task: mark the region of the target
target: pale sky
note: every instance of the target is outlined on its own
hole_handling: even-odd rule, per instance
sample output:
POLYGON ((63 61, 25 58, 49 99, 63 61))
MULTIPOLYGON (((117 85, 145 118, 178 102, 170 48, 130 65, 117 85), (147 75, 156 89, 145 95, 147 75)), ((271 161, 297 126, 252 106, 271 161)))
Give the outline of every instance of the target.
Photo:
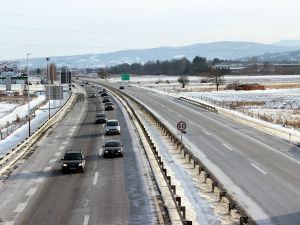
POLYGON ((31 52, 30 57, 39 57, 97 53, 101 53, 129 49, 141 49, 165 46, 183 46, 198 43, 220 41, 250 41, 264 43, 271 43, 286 39, 300 39, 300 0, 294 0, 126 0, 53 0, 49 1, 39 0, 0 0, 0 60, 9 59, 26 58, 26 53, 31 52))

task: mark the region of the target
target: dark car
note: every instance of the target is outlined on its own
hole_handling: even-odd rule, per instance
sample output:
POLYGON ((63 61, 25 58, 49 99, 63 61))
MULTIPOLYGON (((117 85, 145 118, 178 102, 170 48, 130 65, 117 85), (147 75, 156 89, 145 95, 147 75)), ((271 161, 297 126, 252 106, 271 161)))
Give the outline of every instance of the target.
POLYGON ((102 90, 101 97, 108 96, 108 93, 103 91, 102 90))
POLYGON ((111 102, 107 102, 105 105, 105 110, 114 110, 114 104, 111 102))
POLYGON ((103 90, 102 88, 98 88, 98 93, 101 94, 102 94, 103 90))
POLYGON ((84 156, 81 150, 76 151, 72 150, 73 151, 66 151, 66 152, 63 159, 62 160, 62 173, 64 173, 71 170, 84 172, 85 162, 84 156))
POLYGON ((96 93, 95 92, 91 92, 90 94, 90 98, 96 98, 96 93))
POLYGON ((96 124, 105 123, 107 122, 107 118, 106 114, 102 113, 100 113, 96 115, 96 124))
POLYGON ((120 89, 124 89, 126 88, 122 85, 118 88, 120 89))
POLYGON ((110 98, 107 96, 106 95, 103 99, 103 103, 110 102, 110 98))
POLYGON ((103 147, 103 156, 104 158, 109 157, 113 157, 117 156, 122 157, 123 155, 123 145, 119 142, 121 141, 115 140, 109 140, 111 141, 106 141, 105 145, 103 147))

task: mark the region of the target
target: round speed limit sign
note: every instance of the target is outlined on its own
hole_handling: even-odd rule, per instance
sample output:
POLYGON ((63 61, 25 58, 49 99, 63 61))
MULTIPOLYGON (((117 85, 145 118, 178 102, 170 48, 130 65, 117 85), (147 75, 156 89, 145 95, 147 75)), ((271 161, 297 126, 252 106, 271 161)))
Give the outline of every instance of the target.
POLYGON ((183 121, 181 121, 177 123, 177 129, 182 132, 186 130, 187 126, 187 124, 183 121))

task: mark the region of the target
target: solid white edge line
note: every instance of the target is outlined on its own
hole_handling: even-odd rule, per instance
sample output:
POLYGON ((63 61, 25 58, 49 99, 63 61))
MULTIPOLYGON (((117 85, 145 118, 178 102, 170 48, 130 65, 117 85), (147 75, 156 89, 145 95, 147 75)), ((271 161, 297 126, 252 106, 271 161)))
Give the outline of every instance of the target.
POLYGON ((210 135, 210 133, 209 133, 204 130, 201 131, 208 135, 210 135))
POLYGON ((251 165, 265 175, 268 173, 263 170, 259 168, 259 167, 252 163, 250 163, 251 165))
POLYGON ((89 215, 85 215, 83 223, 83 225, 88 225, 89 219, 89 215))
POLYGON ((46 172, 51 170, 51 167, 45 167, 43 171, 46 172))
POLYGON ((98 172, 95 172, 94 180, 93 181, 93 185, 96 185, 98 177, 98 172))
POLYGON ((222 144, 223 146, 232 151, 233 149, 224 144, 222 144))

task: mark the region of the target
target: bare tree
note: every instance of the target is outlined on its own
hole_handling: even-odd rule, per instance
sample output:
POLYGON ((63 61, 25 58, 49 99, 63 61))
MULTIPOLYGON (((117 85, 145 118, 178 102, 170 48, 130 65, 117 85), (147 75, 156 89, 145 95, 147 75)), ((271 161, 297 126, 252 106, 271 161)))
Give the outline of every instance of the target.
POLYGON ((103 69, 102 69, 98 71, 97 74, 99 78, 103 79, 107 79, 109 76, 109 72, 103 69))
POLYGON ((183 89, 184 88, 186 87, 184 86, 190 82, 187 76, 180 76, 177 81, 180 83, 181 83, 183 89))
POLYGON ((210 72, 208 80, 209 82, 214 84, 215 85, 216 85, 217 92, 219 90, 219 86, 225 84, 225 81, 224 76, 221 71, 217 69, 214 69, 210 72))

